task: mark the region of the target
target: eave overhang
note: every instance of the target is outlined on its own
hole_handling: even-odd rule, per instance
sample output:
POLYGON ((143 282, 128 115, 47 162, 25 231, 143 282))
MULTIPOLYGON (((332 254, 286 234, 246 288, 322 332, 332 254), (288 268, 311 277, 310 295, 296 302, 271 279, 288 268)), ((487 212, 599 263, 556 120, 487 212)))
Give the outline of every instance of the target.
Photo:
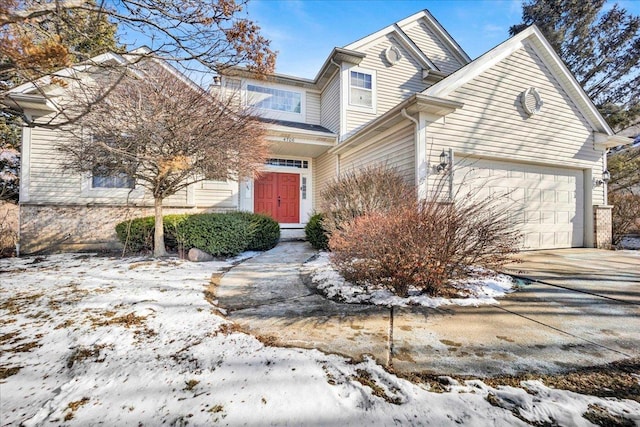
POLYGON ((263 80, 267 82, 289 85, 317 90, 322 90, 329 80, 336 72, 340 64, 345 62, 357 65, 367 56, 364 53, 336 47, 332 51, 325 61, 317 75, 314 79, 308 79, 282 74, 275 73, 264 76, 258 76, 253 72, 243 67, 237 66, 225 68, 219 72, 223 75, 231 77, 240 77, 263 80))
POLYGON ((33 115, 45 115, 59 110, 52 101, 41 95, 18 93, 10 93, 1 101, 7 106, 17 111, 21 111, 33 115))
POLYGON ((329 151, 333 154, 340 154, 367 141, 372 137, 407 119, 405 114, 413 115, 421 113, 429 114, 434 120, 445 116, 463 107, 465 105, 459 102, 416 93, 381 116, 372 121, 356 133, 329 151))
POLYGON ((629 137, 617 135, 609 135, 602 133, 598 132, 594 132, 594 149, 601 151, 611 148, 628 145, 633 143, 634 139, 629 137))
POLYGON ((307 157, 314 158, 326 152, 336 144, 337 139, 337 135, 319 126, 315 129, 300 128, 296 126, 288 125, 287 122, 279 122, 271 123, 267 122, 266 127, 266 138, 269 143, 269 150, 272 155, 278 155, 307 157))

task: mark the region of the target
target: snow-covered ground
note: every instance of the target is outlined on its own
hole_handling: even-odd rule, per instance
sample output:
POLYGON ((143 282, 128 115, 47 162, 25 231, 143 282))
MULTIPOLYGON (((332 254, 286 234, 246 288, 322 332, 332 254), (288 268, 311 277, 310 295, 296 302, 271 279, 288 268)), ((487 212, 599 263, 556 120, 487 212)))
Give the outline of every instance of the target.
POLYGON ((373 287, 369 288, 355 285, 345 281, 343 277, 333 268, 327 252, 320 252, 316 258, 306 263, 303 267, 303 272, 309 275, 312 285, 328 298, 345 303, 369 304, 385 306, 405 306, 414 305, 434 308, 444 305, 477 306, 485 304, 498 304, 497 298, 502 297, 515 289, 513 280, 508 276, 500 274, 495 274, 475 279, 461 280, 454 284, 459 293, 467 297, 461 298, 453 298, 431 297, 421 294, 418 289, 410 289, 407 297, 400 297, 395 295, 387 289, 373 287))
POLYGON ((249 335, 236 331, 206 294, 212 274, 229 267, 229 262, 191 263, 175 259, 158 261, 140 258, 119 259, 75 254, 0 260, 0 425, 41 425, 293 425, 525 425, 524 421, 565 425, 591 425, 582 415, 593 408, 639 422, 640 404, 627 400, 606 399, 547 388, 537 380, 524 383, 522 388, 504 387, 492 388, 479 381, 451 382, 446 393, 438 393, 394 376, 370 360, 354 363, 344 358, 311 350, 268 347, 249 335))

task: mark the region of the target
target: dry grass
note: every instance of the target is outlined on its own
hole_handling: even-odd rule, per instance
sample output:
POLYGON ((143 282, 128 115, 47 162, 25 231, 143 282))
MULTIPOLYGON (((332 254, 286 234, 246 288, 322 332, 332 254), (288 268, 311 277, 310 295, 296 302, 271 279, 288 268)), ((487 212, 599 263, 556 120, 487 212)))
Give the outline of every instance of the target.
POLYGON ((187 386, 183 389, 186 391, 192 391, 199 383, 199 381, 194 379, 191 379, 185 383, 186 385, 187 386))
POLYGON ((69 403, 67 409, 69 411, 65 416, 63 420, 68 421, 74 418, 75 414, 76 411, 82 406, 88 403, 90 399, 84 396, 81 400, 75 401, 69 403))
POLYGON ((67 368, 71 369, 76 363, 81 362, 88 359, 94 359, 93 362, 100 363, 104 362, 105 358, 98 358, 102 349, 106 347, 105 345, 95 345, 91 347, 79 347, 75 349, 67 360, 67 368))
POLYGON ((9 377, 17 374, 21 369, 21 367, 13 366, 15 367, 9 367, 3 366, 1 367, 0 368, 0 380, 5 379, 9 377))
POLYGON ((103 316, 107 318, 102 318, 90 317, 89 319, 94 327, 98 327, 107 326, 123 326, 127 328, 143 326, 146 321, 146 316, 137 316, 132 312, 122 316, 115 317, 116 312, 112 311, 104 311, 103 316))
POLYGON ((389 403, 398 405, 402 403, 398 397, 394 397, 390 396, 386 393, 382 387, 377 384, 368 371, 360 369, 356 369, 356 375, 350 377, 354 380, 359 382, 363 385, 369 387, 374 395, 383 399, 389 403))
MULTIPOLYGON (((631 358, 600 366, 582 368, 570 372, 559 374, 529 374, 497 376, 481 379, 484 383, 492 387, 505 386, 522 387, 522 381, 535 380, 540 380, 548 387, 565 390, 587 395, 635 400, 640 403, 640 358, 631 358)), ((417 383, 429 384, 433 392, 447 392, 449 383, 447 377, 428 373, 413 373, 411 374, 397 374, 411 381, 417 383)), ((451 376, 459 382, 478 378, 461 376, 451 376)))
POLYGON ((34 304, 40 298, 44 297, 44 293, 33 293, 31 294, 19 293, 0 302, 0 310, 4 310, 8 311, 7 315, 15 315, 25 311, 25 309, 34 304))

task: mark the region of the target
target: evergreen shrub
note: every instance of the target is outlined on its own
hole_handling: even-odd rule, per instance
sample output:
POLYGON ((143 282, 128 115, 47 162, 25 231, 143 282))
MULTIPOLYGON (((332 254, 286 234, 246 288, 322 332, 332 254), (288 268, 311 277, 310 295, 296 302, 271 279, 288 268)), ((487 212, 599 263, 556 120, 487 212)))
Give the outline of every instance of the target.
POLYGON ((305 227, 305 235, 307 240, 315 249, 322 250, 328 250, 328 246, 329 238, 328 233, 323 225, 323 221, 324 217, 322 213, 316 213, 310 217, 309 221, 305 227))

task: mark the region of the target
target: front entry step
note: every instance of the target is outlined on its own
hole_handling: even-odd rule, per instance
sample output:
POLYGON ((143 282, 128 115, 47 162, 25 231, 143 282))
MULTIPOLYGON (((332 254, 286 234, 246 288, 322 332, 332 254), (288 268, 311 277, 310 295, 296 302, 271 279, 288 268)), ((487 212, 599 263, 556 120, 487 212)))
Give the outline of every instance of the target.
POLYGON ((287 228, 285 229, 281 228, 281 234, 280 241, 302 241, 306 240, 305 232, 303 228, 287 228))

